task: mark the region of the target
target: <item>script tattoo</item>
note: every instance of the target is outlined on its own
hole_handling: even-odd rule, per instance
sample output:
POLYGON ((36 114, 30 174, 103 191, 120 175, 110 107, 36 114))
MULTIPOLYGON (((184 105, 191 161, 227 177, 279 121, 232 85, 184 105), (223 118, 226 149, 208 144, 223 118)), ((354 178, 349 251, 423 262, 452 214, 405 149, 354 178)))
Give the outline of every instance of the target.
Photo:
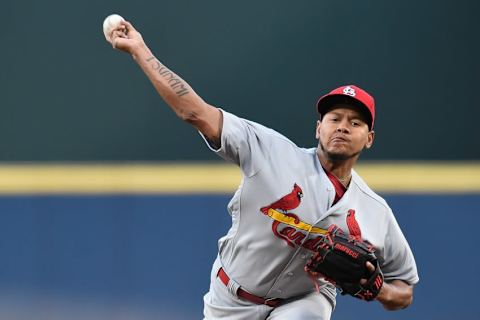
POLYGON ((154 56, 153 56, 145 60, 149 62, 153 60, 152 65, 151 65, 153 69, 158 71, 161 76, 166 79, 170 87, 174 90, 178 97, 180 97, 189 93, 189 88, 182 80, 166 67, 159 62, 154 56))

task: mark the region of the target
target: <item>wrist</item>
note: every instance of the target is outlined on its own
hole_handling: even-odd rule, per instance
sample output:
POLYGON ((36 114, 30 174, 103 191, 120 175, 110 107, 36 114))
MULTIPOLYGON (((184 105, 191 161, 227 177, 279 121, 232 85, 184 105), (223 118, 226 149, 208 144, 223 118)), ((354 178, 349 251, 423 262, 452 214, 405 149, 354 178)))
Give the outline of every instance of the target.
POLYGON ((408 307, 412 302, 412 287, 405 284, 400 286, 396 283, 385 283, 378 295, 376 299, 381 303, 386 310, 392 311, 402 309, 408 307))
POLYGON ((139 43, 132 48, 131 53, 132 57, 137 61, 142 59, 143 58, 151 57, 152 55, 151 51, 149 49, 145 43, 141 42, 142 43, 139 43))
POLYGON ((391 298, 390 290, 390 286, 388 283, 384 282, 380 291, 376 298, 376 300, 377 300, 383 304, 387 304, 390 302, 391 298))

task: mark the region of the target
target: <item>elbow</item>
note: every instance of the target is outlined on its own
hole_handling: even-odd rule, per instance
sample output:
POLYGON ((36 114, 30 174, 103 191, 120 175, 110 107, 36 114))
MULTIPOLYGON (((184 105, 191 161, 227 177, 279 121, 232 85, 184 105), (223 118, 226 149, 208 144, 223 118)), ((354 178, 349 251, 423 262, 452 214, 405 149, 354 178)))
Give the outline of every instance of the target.
POLYGON ((410 295, 406 300, 402 306, 401 309, 404 309, 410 306, 413 302, 413 295, 410 295))
POLYGON ((183 121, 193 125, 199 121, 199 117, 198 113, 192 110, 183 110, 178 112, 177 111, 177 116, 183 121))
POLYGON ((187 107, 178 108, 176 112, 177 116, 183 121, 197 127, 199 123, 201 123, 205 121, 207 109, 206 105, 202 103, 203 104, 194 104, 187 107))

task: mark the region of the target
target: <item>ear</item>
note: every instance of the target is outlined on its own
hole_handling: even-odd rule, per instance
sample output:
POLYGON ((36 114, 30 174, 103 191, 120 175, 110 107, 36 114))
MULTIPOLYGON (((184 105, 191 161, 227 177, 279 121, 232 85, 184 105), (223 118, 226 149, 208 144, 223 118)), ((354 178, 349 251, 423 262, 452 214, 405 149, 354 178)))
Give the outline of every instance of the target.
POLYGON ((317 120, 316 128, 316 132, 315 136, 317 140, 320 138, 320 133, 321 121, 319 120, 317 120))
POLYGON ((367 137, 367 141, 365 145, 366 150, 367 149, 371 148, 372 144, 373 145, 375 133, 373 130, 369 132, 367 137))

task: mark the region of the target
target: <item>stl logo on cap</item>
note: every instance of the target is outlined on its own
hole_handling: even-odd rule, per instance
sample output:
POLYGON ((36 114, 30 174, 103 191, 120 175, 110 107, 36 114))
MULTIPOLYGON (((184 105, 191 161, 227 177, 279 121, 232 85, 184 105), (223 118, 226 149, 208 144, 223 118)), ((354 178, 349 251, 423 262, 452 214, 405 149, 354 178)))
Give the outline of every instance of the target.
POLYGON ((349 86, 348 86, 343 89, 343 94, 348 95, 353 97, 357 96, 356 95, 355 89, 349 86))

